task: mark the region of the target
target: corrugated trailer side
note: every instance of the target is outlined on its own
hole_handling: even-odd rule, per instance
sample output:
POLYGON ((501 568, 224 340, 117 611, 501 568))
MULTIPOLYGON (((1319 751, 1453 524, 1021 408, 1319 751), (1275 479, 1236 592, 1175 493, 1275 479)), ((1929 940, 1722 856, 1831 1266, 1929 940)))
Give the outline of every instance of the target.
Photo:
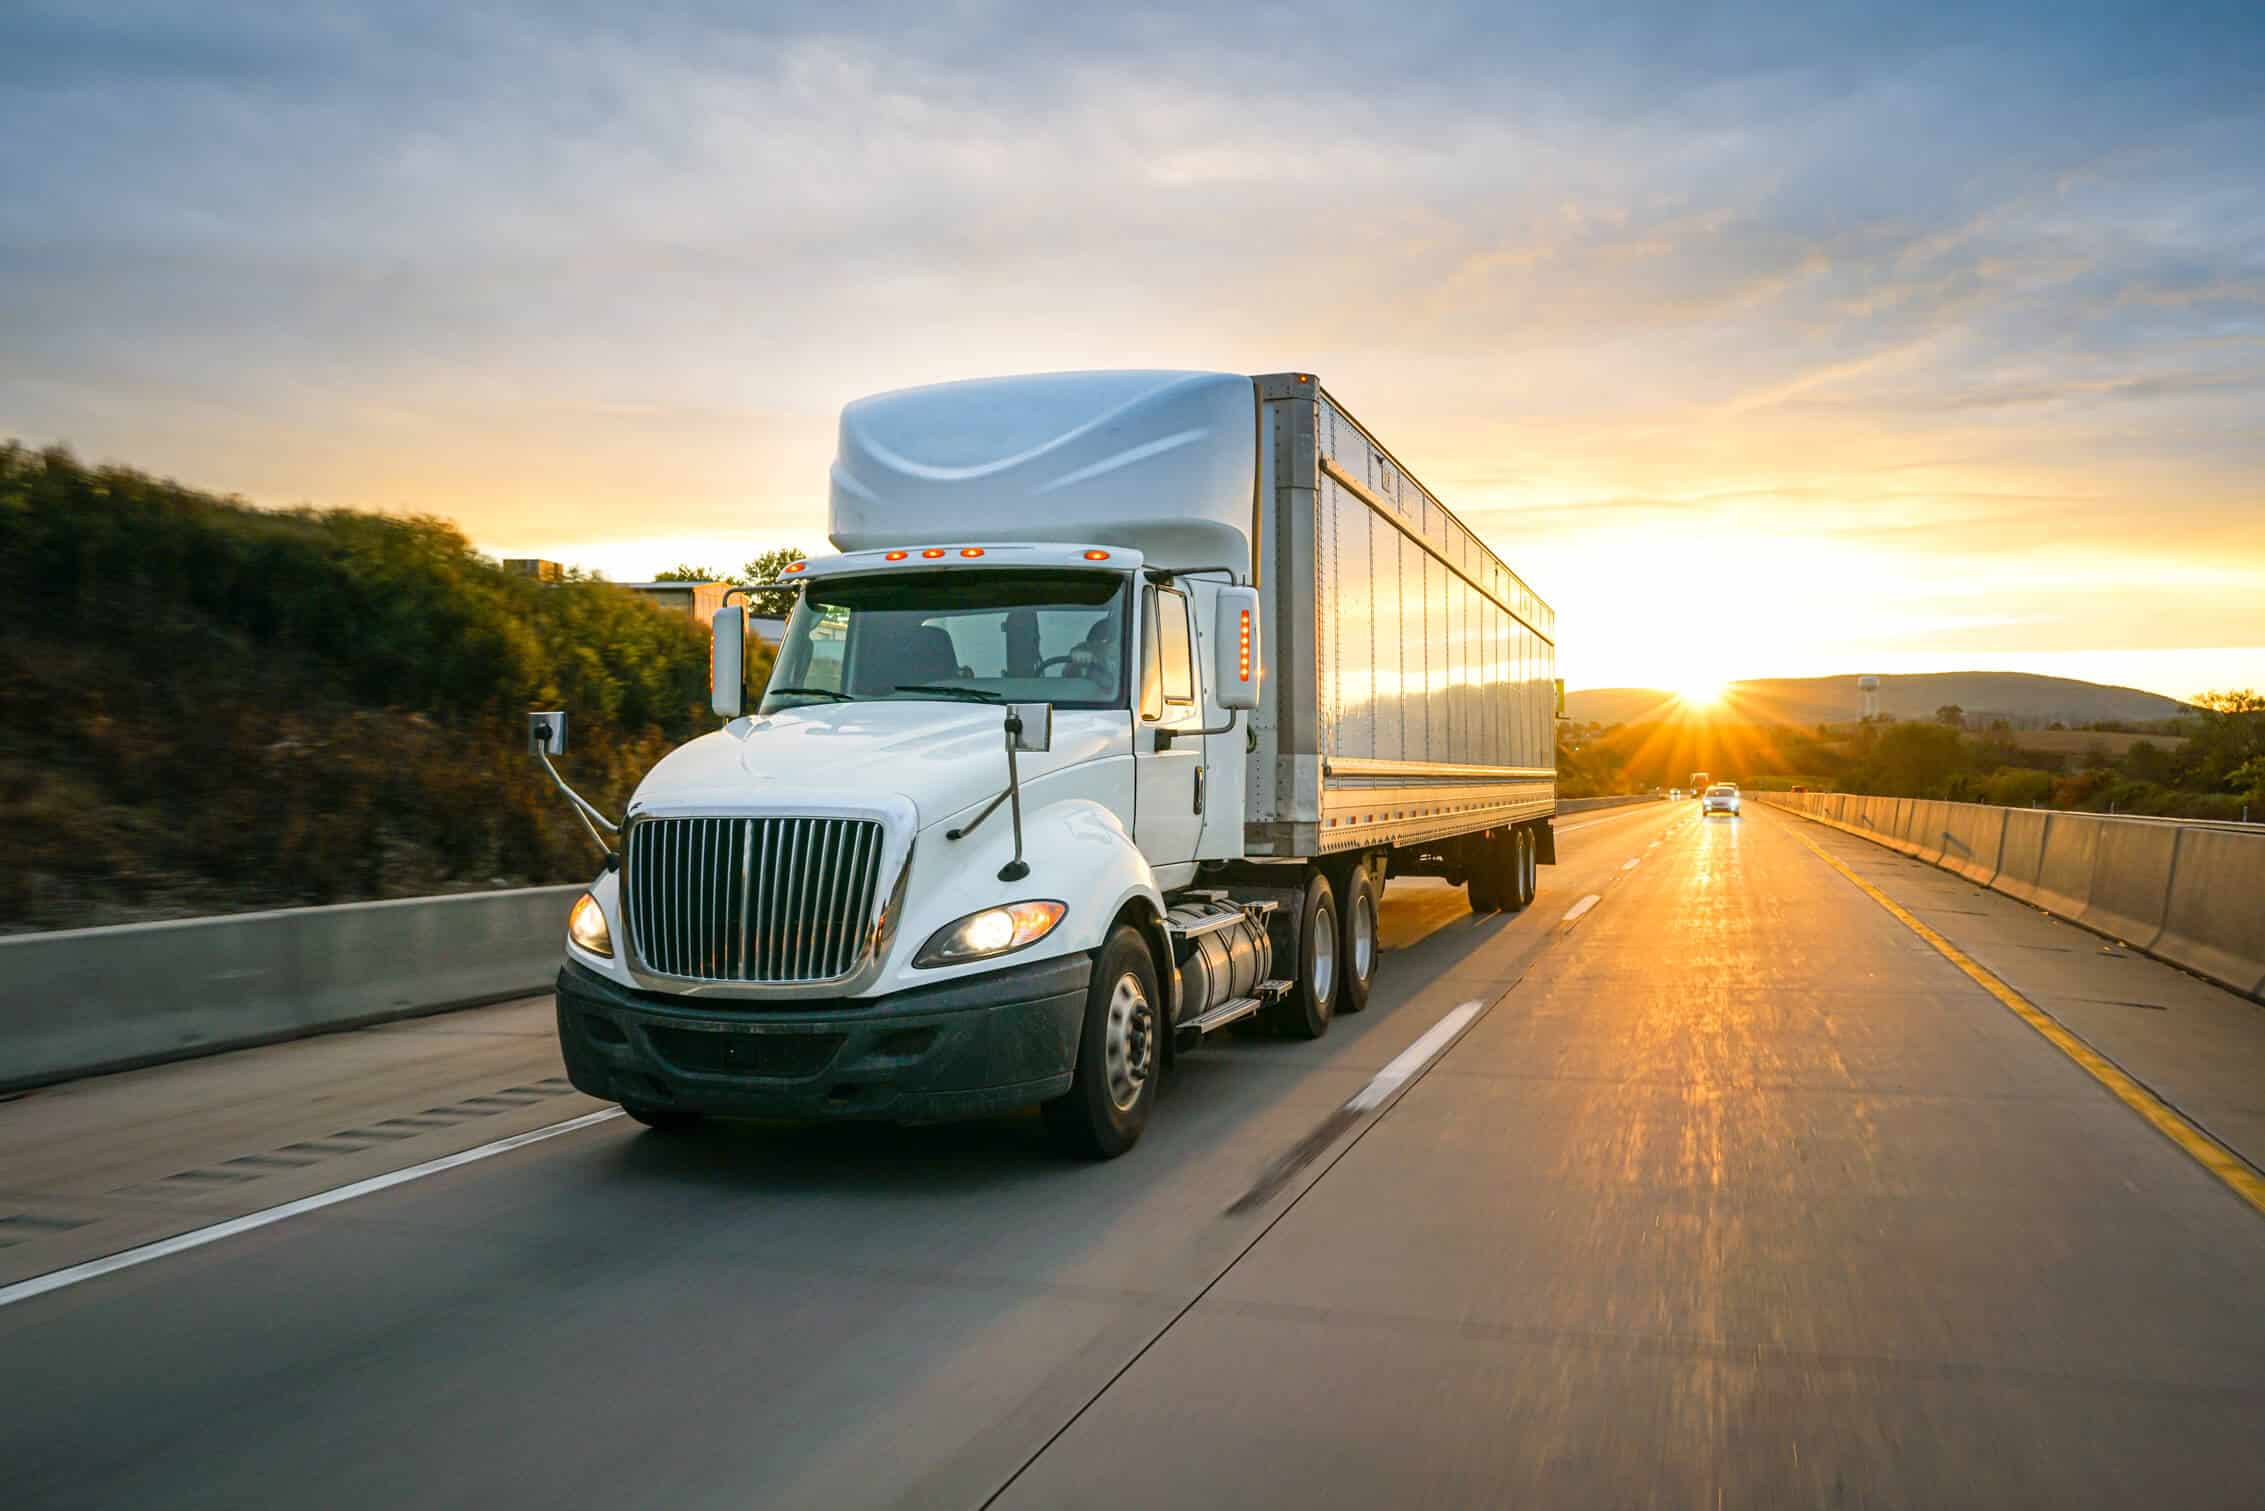
POLYGON ((1247 853, 1288 857, 1429 841, 1546 816, 1554 811, 1554 617, 1550 608, 1308 374, 1259 376, 1258 577, 1269 606, 1265 692, 1253 729, 1257 743, 1246 822, 1247 853))

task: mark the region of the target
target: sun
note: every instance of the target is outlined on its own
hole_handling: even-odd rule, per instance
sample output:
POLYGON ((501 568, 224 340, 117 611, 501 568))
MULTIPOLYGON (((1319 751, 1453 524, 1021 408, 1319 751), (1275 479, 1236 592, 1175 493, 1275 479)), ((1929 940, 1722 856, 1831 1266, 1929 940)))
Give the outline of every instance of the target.
POLYGON ((1726 683, 1720 678, 1697 675, 1681 682, 1675 690, 1680 701, 1689 707, 1707 707, 1720 703, 1726 691, 1726 683))

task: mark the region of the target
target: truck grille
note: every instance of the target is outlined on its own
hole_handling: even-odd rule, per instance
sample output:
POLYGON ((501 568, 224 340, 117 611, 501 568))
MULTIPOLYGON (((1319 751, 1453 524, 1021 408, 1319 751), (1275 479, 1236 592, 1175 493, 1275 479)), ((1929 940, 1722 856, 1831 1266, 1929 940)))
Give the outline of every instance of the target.
POLYGON ((646 818, 629 826, 622 896, 636 958, 650 971, 678 978, 770 984, 819 984, 847 977, 859 966, 870 939, 884 838, 883 824, 865 819, 772 816, 745 818, 646 818))

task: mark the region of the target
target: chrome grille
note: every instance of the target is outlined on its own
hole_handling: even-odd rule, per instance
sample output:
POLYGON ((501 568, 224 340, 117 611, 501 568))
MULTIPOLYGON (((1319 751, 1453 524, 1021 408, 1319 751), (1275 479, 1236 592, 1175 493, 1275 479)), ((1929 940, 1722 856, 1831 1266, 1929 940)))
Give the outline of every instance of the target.
POLYGON ((629 826, 623 881, 626 917, 637 959, 648 971, 679 978, 771 984, 821 983, 845 978, 859 966, 870 938, 884 839, 883 824, 871 820, 824 817, 642 818, 629 826))

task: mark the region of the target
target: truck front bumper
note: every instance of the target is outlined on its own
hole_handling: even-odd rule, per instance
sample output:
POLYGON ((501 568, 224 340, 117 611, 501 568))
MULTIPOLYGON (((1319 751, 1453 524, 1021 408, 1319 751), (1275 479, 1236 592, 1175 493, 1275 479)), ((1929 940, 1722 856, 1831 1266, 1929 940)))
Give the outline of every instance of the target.
POLYGON ((1091 955, 1083 953, 868 999, 822 999, 756 1006, 630 990, 568 961, 556 981, 558 1027, 568 1076, 577 1089, 598 1098, 733 1117, 918 1120, 996 1112, 1061 1095, 1070 1085, 1091 971, 1091 955))

